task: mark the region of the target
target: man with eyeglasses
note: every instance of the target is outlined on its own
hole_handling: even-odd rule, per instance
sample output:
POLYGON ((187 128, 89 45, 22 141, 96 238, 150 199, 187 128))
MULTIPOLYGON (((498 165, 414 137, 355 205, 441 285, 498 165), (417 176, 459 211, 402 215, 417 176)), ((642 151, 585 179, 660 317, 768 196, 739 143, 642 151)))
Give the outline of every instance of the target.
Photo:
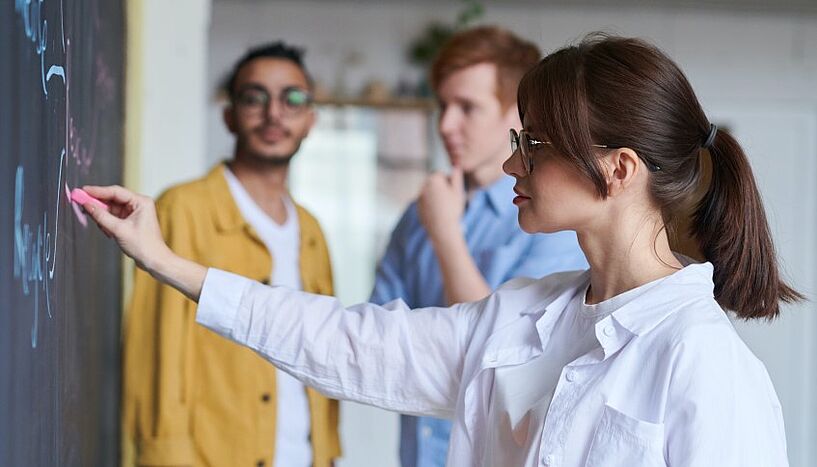
MULTIPOLYGON (((256 354, 194 324, 196 304, 137 269, 125 331, 123 395, 123 463, 127 465, 328 467, 339 454, 338 402, 327 399, 271 365, 256 354)), ((224 123, 236 139, 233 158, 214 167, 205 177, 170 189, 156 202, 162 228, 169 246, 192 260, 270 283, 328 295, 334 293, 327 246, 317 221, 291 199, 286 186, 289 163, 314 124, 311 81, 302 61, 302 51, 280 42, 252 49, 236 63, 223 88, 230 100, 223 112, 224 123)))
MULTIPOLYGON (((588 268, 574 232, 528 235, 518 226, 517 211, 512 202, 514 179, 503 174, 502 163, 509 157, 508 130, 521 127, 516 106, 517 87, 524 73, 539 61, 540 55, 536 46, 499 27, 484 26, 460 32, 447 42, 434 61, 431 72, 431 83, 438 99, 440 112, 438 129, 453 169, 450 174, 435 173, 429 176, 416 203, 411 204, 396 227, 378 269, 371 301, 379 304, 400 298, 411 308, 448 305, 482 299, 503 282, 518 276, 539 277, 553 272, 588 268)), ((400 457, 403 467, 444 466, 451 426, 450 421, 402 415, 400 457)))

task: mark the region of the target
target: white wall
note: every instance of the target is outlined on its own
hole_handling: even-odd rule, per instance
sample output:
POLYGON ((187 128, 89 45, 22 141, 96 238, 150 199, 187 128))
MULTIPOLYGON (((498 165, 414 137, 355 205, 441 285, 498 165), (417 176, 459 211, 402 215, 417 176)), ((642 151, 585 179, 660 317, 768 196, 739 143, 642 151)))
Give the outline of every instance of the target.
MULTIPOLYGON (((126 187, 154 197, 169 186, 202 173, 206 166, 205 136, 206 78, 207 42, 211 0, 125 0, 127 20, 125 142, 124 183, 126 187)), ((134 266, 131 259, 123 259, 123 304, 129 303, 134 266)), ((136 447, 123 438, 121 446, 122 465, 133 465, 136 447)))
MULTIPOLYGON (((489 1, 485 21, 503 25, 539 43, 547 52, 587 33, 599 29, 648 38, 674 57, 687 72, 712 120, 727 122, 748 147, 763 192, 782 260, 794 284, 812 297, 817 296, 817 194, 814 189, 817 164, 817 17, 791 14, 778 15, 622 7, 544 8, 532 5, 496 7, 489 1)), ((279 38, 307 47, 307 63, 317 79, 330 89, 336 84, 340 58, 352 52, 360 54, 360 64, 345 70, 345 87, 356 91, 371 77, 391 83, 404 76, 417 76, 417 71, 404 64, 404 46, 430 19, 454 19, 459 3, 430 4, 318 1, 237 2, 216 0, 213 4, 206 83, 210 92, 235 59, 250 45, 279 38)), ((817 433, 817 405, 814 401, 817 379, 815 304, 787 307, 785 318, 769 326, 762 324, 738 324, 740 332, 769 369, 783 403, 792 466, 817 466, 817 449, 812 445, 817 433)), ((343 419, 345 457, 342 466, 396 466, 397 421, 393 415, 346 405, 343 419)), ((206 155, 207 164, 229 155, 233 143, 221 125, 219 109, 212 101, 206 112, 207 138, 190 140, 187 149, 195 147, 206 155), (195 146, 205 140, 206 147, 195 146)), ((176 118, 161 117, 175 128, 188 125, 175 109, 176 118)), ((328 238, 334 252, 345 249, 344 237, 328 238)), ((336 263, 336 275, 342 275, 343 266, 336 263)), ((357 296, 345 298, 353 302, 366 298, 357 296)), ((164 136, 168 128, 155 130, 164 136)))
MULTIPOLYGON (((653 41, 674 57, 694 78, 698 70, 711 75, 697 84, 699 94, 715 96, 724 92, 739 98, 760 94, 775 97, 814 98, 817 91, 803 79, 814 78, 817 65, 817 16, 808 16, 726 13, 721 11, 651 10, 622 7, 572 9, 563 7, 537 8, 531 5, 513 6, 513 2, 504 2, 501 8, 488 3, 485 21, 504 25, 540 44, 545 51, 557 48, 589 31, 604 30, 645 37, 653 41), (724 88, 724 78, 742 75, 724 88), (782 77, 789 86, 780 86, 782 77)), ((336 84, 343 57, 353 52, 360 55, 360 63, 346 70, 345 81, 348 89, 357 90, 368 80, 375 78, 392 84, 402 77, 416 76, 418 71, 404 63, 405 46, 427 22, 437 18, 444 20, 455 17, 459 2, 432 3, 388 2, 381 4, 344 1, 253 1, 215 0, 213 7, 209 75, 210 85, 247 46, 278 38, 307 46, 307 64, 320 82, 330 88, 336 84)))
POLYGON ((210 0, 129 0, 128 45, 128 111, 126 116, 127 134, 127 169, 126 180, 133 189, 154 196, 172 184, 189 179, 201 173, 206 167, 205 115, 207 110, 207 90, 208 82, 204 79, 208 54, 207 44, 211 5, 210 0))

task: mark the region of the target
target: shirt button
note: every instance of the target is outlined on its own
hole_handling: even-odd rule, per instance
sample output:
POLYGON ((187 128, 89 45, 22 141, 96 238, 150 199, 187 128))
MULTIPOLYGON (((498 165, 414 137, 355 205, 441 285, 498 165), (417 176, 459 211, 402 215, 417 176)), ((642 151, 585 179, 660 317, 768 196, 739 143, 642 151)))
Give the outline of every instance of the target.
POLYGON ((432 428, 427 426, 421 428, 421 436, 424 438, 429 438, 432 436, 433 432, 432 428))
POLYGON ((265 403, 269 402, 271 398, 269 393, 263 393, 261 397, 261 401, 265 403))
POLYGON ((259 467, 264 467, 265 465, 265 461, 263 460, 258 460, 256 466, 259 467))
POLYGON ((610 337, 611 335, 612 337, 615 332, 613 326, 607 326, 603 329, 603 333, 607 336, 610 337))
POLYGON ((569 382, 574 382, 577 378, 577 373, 572 369, 567 371, 565 375, 565 379, 569 382))

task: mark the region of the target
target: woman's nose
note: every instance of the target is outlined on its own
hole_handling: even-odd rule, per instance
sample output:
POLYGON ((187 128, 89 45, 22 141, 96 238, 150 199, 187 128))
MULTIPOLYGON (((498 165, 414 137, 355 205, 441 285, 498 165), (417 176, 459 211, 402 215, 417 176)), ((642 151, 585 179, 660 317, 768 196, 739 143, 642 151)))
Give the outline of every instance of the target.
POLYGON ((508 175, 518 178, 525 176, 523 164, 521 162, 521 155, 519 150, 516 150, 505 160, 502 167, 504 172, 508 175))

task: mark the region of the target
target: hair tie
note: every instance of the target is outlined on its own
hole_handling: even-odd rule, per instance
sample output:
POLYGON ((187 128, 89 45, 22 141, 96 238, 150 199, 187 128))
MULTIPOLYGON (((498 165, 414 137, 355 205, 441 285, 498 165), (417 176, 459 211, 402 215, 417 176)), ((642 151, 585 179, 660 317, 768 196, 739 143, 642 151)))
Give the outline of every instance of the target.
POLYGON ((711 147, 714 142, 718 129, 717 125, 714 124, 710 124, 710 130, 708 134, 706 139, 702 145, 702 149, 703 148, 707 149, 711 147))

